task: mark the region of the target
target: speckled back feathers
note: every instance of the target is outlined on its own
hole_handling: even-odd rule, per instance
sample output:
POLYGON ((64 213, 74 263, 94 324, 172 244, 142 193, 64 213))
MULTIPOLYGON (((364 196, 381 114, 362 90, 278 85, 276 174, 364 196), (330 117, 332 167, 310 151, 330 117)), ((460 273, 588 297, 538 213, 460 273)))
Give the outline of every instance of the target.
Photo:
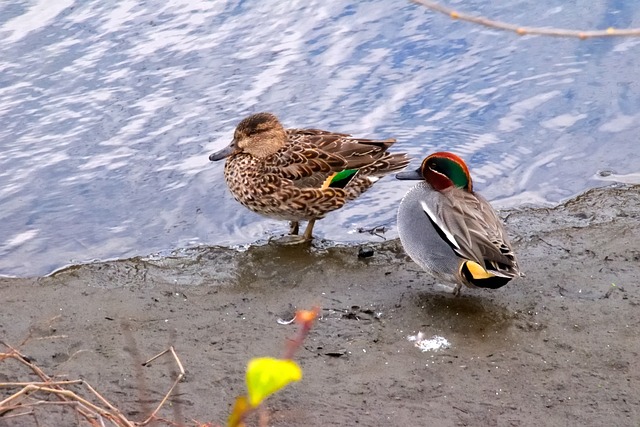
POLYGON ((295 221, 322 218, 329 212, 341 207, 348 201, 356 198, 370 187, 379 177, 404 168, 409 160, 405 154, 386 152, 396 140, 375 140, 354 138, 347 134, 330 132, 316 129, 284 129, 276 117, 268 113, 261 113, 244 119, 237 127, 232 144, 235 149, 225 163, 225 178, 231 192, 238 201, 251 210, 270 217, 295 221), (357 175, 343 188, 333 188, 327 185, 327 181, 332 175, 346 169, 357 169, 357 175))

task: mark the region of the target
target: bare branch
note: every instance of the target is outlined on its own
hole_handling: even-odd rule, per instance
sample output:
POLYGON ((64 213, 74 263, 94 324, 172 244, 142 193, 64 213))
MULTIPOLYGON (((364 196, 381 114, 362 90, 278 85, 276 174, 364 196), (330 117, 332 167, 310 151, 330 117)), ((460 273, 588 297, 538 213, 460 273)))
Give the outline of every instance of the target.
POLYGON ((453 19, 457 19, 481 25, 492 28, 513 32, 519 35, 539 35, 559 37, 566 37, 583 39, 601 37, 635 37, 640 36, 640 28, 622 29, 608 28, 605 30, 588 30, 584 31, 576 30, 553 28, 531 27, 521 26, 494 20, 480 16, 475 16, 460 12, 454 10, 429 0, 412 0, 413 2, 421 5, 427 8, 448 15, 453 19))

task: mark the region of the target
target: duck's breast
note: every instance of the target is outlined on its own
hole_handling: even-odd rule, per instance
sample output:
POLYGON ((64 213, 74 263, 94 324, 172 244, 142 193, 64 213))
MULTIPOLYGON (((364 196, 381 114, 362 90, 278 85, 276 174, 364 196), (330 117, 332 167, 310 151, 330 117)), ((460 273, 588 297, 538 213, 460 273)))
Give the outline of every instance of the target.
POLYGON ((454 281, 460 263, 460 259, 449 245, 440 235, 427 214, 425 207, 431 212, 437 213, 443 197, 440 193, 434 190, 425 182, 420 182, 409 191, 402 200, 399 207, 397 219, 399 235, 404 249, 413 260, 424 269, 437 277, 445 280, 454 281))

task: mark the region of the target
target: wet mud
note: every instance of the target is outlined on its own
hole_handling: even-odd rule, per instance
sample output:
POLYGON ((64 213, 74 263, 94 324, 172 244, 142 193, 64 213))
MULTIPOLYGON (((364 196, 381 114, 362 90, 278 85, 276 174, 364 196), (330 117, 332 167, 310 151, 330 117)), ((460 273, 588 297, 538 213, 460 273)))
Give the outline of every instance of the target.
MULTIPOLYGON (((191 420, 225 422, 235 396, 244 393, 244 369, 249 357, 283 354, 286 337, 293 335, 295 326, 277 322, 291 317, 296 308, 321 307, 321 316, 297 357, 304 371, 304 379, 271 398, 267 404, 273 426, 359 425, 508 426, 572 425, 579 426, 638 426, 640 418, 640 290, 640 186, 592 190, 558 208, 502 212, 526 276, 498 290, 464 289, 458 299, 440 288, 405 255, 397 240, 368 244, 374 255, 360 258, 361 246, 333 247, 326 241, 307 248, 264 245, 242 251, 215 247, 184 250, 171 257, 129 259, 69 267, 47 277, 19 279, 0 278, 0 337, 33 359, 46 372, 65 378, 84 378, 131 418, 143 420, 170 385, 176 369, 170 358, 142 368, 142 362, 173 344, 188 374, 162 412, 164 417, 188 424, 191 420), (451 347, 424 353, 407 338, 418 333, 445 337, 451 347)), ((40 425, 77 425, 71 410, 46 410, 39 415, 40 425)), ((0 361, 0 382, 33 380, 26 370, 11 361, 0 361)), ((32 418, 5 420, 0 416, 0 425, 35 425, 32 418)), ((0 400, 9 392, 0 388, 0 400)))

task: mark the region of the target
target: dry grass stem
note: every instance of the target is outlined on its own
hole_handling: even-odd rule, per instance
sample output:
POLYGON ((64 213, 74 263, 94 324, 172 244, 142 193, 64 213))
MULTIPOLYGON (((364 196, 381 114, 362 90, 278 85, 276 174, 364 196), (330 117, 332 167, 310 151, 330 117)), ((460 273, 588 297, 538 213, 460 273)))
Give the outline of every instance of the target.
POLYGON ((0 388, 21 388, 0 402, 0 418, 5 419, 29 416, 33 416, 37 426, 39 423, 34 408, 46 406, 68 406, 73 408, 78 416, 92 426, 99 427, 106 427, 105 421, 117 427, 139 427, 144 426, 155 420, 164 422, 169 425, 178 425, 167 420, 157 417, 158 413, 169 398, 176 386, 184 378, 185 370, 173 346, 148 360, 144 365, 148 364, 165 354, 170 353, 179 369, 179 374, 161 401, 149 417, 141 422, 135 422, 128 419, 92 386, 84 380, 54 380, 46 374, 27 357, 11 346, 4 342, 0 342, 10 351, 0 353, 0 362, 12 359, 29 368, 42 381, 20 381, 0 383, 0 388), (70 386, 84 386, 89 392, 87 397, 66 388, 70 386), (55 401, 43 400, 42 395, 54 396, 59 400, 55 401), (95 403, 89 400, 92 395, 99 402, 95 403))
POLYGON ((170 348, 146 361, 142 366, 146 366, 154 360, 169 352, 171 353, 180 371, 174 382, 154 411, 152 413, 146 420, 138 425, 143 426, 147 424, 151 421, 155 419, 157 412, 159 411, 170 396, 173 390, 180 381, 181 381, 185 374, 185 371, 182 364, 177 355, 172 345, 170 348))

